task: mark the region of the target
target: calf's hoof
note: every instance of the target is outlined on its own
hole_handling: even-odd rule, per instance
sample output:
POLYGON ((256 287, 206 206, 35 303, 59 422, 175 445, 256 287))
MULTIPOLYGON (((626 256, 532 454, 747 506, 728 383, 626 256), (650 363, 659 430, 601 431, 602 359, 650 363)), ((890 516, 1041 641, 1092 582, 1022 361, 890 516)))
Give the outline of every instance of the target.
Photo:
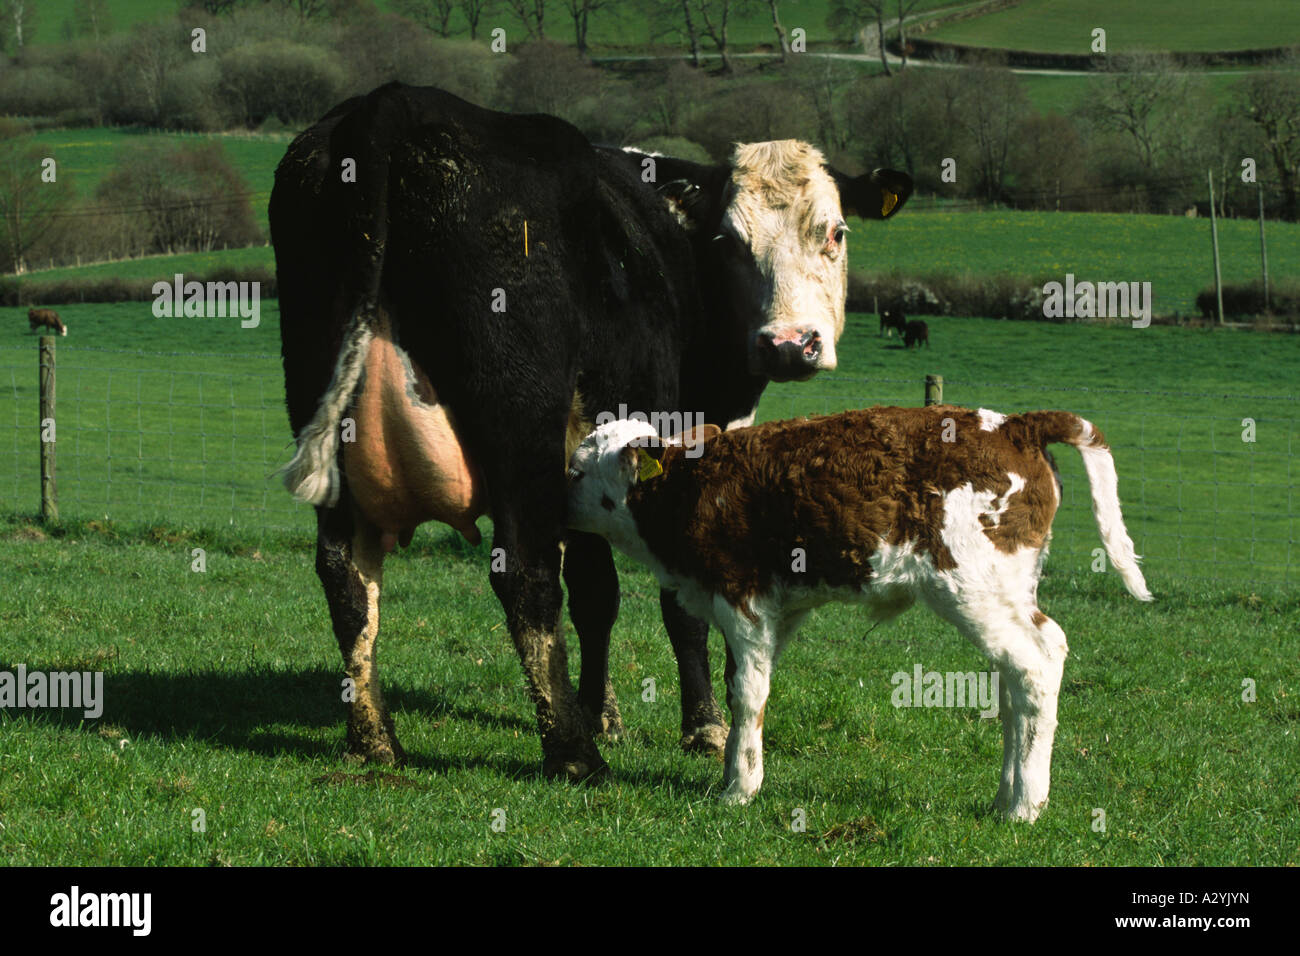
POLYGON ((721 757, 724 753, 729 730, 724 724, 711 723, 696 727, 690 730, 683 731, 680 741, 681 748, 687 753, 697 753, 721 757))
POLYGON ((734 805, 741 806, 749 804, 753 799, 757 791, 747 792, 737 785, 733 784, 729 785, 720 795, 718 800, 725 805, 734 805))
POLYGON ((1000 805, 996 801, 993 808, 1000 816, 1004 820, 1008 822, 1016 822, 1033 823, 1037 818, 1048 801, 1044 800, 1036 804, 1026 801, 1021 801, 1010 806, 1000 805))

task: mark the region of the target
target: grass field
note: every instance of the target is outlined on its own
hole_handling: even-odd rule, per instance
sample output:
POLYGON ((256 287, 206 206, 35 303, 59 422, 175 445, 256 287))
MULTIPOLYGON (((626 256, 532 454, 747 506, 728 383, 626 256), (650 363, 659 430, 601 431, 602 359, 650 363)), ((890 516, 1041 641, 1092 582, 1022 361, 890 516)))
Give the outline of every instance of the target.
POLYGON ((1201 51, 1248 49, 1273 47, 1293 42, 1300 33, 1300 6, 1290 0, 1236 0, 1231 5, 1231 15, 1224 15, 1223 4, 1189 3, 1184 0, 1143 0, 1142 4, 1123 0, 1024 0, 1016 6, 975 18, 949 23, 926 35, 928 39, 978 46, 1085 55, 1091 52, 1092 30, 1099 27, 1106 29, 1107 53, 1119 53, 1146 50, 1201 51))
MULTIPOLYGON (((1291 336, 1154 327, 1146 330, 932 319, 932 350, 903 353, 858 315, 840 344, 841 370, 804 385, 773 386, 760 409, 763 419, 880 403, 918 404, 925 372, 944 373, 948 400, 1000 409, 1064 406, 1093 417, 1114 443, 1126 515, 1158 602, 1134 603, 1114 576, 1089 571, 1096 542, 1077 454, 1058 452, 1066 493, 1040 602, 1070 636, 1050 805, 1034 828, 1002 826, 982 812, 996 790, 1001 730, 968 710, 892 708, 893 673, 983 669, 982 659, 938 618, 918 609, 877 632, 854 610, 832 606, 814 614, 778 669, 766 722, 767 780, 755 805, 740 811, 716 805, 720 765, 678 753, 676 672, 658 614, 654 579, 623 561, 623 603, 611 660, 630 735, 604 749, 614 780, 596 790, 545 783, 519 667, 486 577, 487 548, 463 545, 447 528, 427 526, 387 564, 382 654, 385 689, 411 764, 394 775, 365 779, 342 760, 341 670, 312 563, 309 514, 266 477, 286 446, 272 302, 253 331, 231 320, 155 320, 144 305, 69 307, 71 334, 59 342, 59 488, 67 525, 56 531, 36 524, 35 337, 6 336, 0 364, 0 447, 0 561, 7 569, 0 668, 104 670, 107 705, 97 722, 65 712, 8 711, 0 716, 0 864, 656 863, 1168 865, 1300 863, 1297 654, 1296 527, 1292 457, 1300 440, 1295 394, 1300 348, 1291 336), (1241 442, 1241 418, 1257 419, 1258 442, 1241 442), (194 546, 207 549, 207 571, 191 572, 194 546), (1255 703, 1241 700, 1245 678, 1258 687, 1255 703), (790 829, 796 809, 807 815, 806 832, 790 829), (646 677, 657 682, 654 702, 641 697, 646 677), (1107 831, 1093 830, 1094 810, 1106 811, 1107 831), (491 829, 494 810, 505 810, 505 832, 491 829), (193 830, 194 809, 205 811, 206 832, 193 830)), ((715 686, 720 687, 721 645, 714 634, 715 686)))
MULTIPOLYGON (((965 213, 907 212, 883 226, 854 222, 850 250, 852 269, 866 273, 939 274, 1008 274, 1063 279, 1071 271, 1078 280, 1151 281, 1156 314, 1196 315, 1195 296, 1214 280, 1208 220, 1179 217, 1083 213, 1049 213, 1003 210, 965 213)), ((177 271, 197 273, 216 267, 275 267, 272 247, 258 247, 170 257, 149 257, 121 262, 32 272, 27 282, 86 276, 170 279, 177 271)), ((1258 225, 1246 218, 1219 222, 1222 277, 1225 282, 1251 281, 1259 277, 1258 225)), ((1289 263, 1300 262, 1300 224, 1269 222, 1267 228, 1272 278, 1276 281, 1295 275, 1289 263)))

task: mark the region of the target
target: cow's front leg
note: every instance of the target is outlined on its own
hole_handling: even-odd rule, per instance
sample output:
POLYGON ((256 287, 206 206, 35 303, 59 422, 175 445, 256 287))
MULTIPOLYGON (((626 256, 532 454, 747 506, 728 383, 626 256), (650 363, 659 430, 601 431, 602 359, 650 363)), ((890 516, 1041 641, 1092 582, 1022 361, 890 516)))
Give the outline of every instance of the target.
MULTIPOLYGON (((608 769, 592 740, 592 729, 575 694, 568 673, 567 652, 559 620, 562 605, 560 540, 563 532, 563 487, 538 488, 553 476, 538 477, 529 494, 521 490, 511 499, 517 507, 502 509, 494 515, 495 531, 494 548, 504 549, 504 570, 492 570, 491 584, 502 605, 536 711, 543 752, 543 773, 549 777, 564 777, 575 781, 604 775, 608 769)), ((562 483, 562 471, 556 469, 553 477, 562 483)))
POLYGON ((598 535, 570 531, 564 555, 564 579, 569 595, 569 612, 580 642, 581 657, 578 699, 592 724, 593 731, 611 740, 617 740, 625 732, 609 673, 609 649, 613 624, 617 618, 620 603, 619 584, 609 544, 598 535))
POLYGON ((675 591, 661 590, 660 601, 663 618, 677 661, 682 699, 681 745, 683 750, 721 755, 727 742, 728 729, 712 689, 707 644, 709 624, 690 615, 677 603, 675 591))
POLYGON ((345 490, 338 505, 318 508, 317 573, 324 587, 335 635, 341 650, 350 687, 344 690, 347 703, 347 749, 351 758, 387 764, 401 763, 405 756, 397 740, 394 727, 383 701, 377 670, 376 646, 378 637, 383 556, 379 531, 356 511, 345 490))

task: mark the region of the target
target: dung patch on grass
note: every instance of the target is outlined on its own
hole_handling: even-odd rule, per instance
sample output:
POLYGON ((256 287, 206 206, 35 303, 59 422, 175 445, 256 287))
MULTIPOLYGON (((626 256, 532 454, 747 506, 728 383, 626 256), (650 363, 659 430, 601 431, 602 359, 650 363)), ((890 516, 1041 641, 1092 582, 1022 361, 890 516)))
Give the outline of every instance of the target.
POLYGON ((825 843, 836 843, 848 845, 853 845, 859 843, 874 843, 880 841, 884 836, 884 831, 872 817, 868 816, 836 824, 822 834, 820 838, 825 843))
POLYGON ((22 525, 13 530, 10 536, 13 540, 41 542, 47 540, 48 537, 44 531, 39 528, 32 525, 22 525))
POLYGON ((335 771, 313 779, 313 785, 355 785, 382 784, 399 787, 414 788, 419 788, 420 784, 408 778, 397 775, 376 770, 372 770, 362 774, 350 774, 339 771, 335 771))

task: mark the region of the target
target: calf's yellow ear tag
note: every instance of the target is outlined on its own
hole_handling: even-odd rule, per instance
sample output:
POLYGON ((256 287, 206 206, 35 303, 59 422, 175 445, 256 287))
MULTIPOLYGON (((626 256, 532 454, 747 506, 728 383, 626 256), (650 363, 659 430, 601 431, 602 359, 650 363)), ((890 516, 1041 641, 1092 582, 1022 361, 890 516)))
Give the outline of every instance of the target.
POLYGON ((888 190, 882 190, 882 207, 881 209, 882 217, 886 217, 894 209, 898 202, 898 195, 888 190))
POLYGON ((663 470, 659 462, 654 458, 643 448, 638 448, 639 472, 639 481, 645 481, 662 474, 663 470))

